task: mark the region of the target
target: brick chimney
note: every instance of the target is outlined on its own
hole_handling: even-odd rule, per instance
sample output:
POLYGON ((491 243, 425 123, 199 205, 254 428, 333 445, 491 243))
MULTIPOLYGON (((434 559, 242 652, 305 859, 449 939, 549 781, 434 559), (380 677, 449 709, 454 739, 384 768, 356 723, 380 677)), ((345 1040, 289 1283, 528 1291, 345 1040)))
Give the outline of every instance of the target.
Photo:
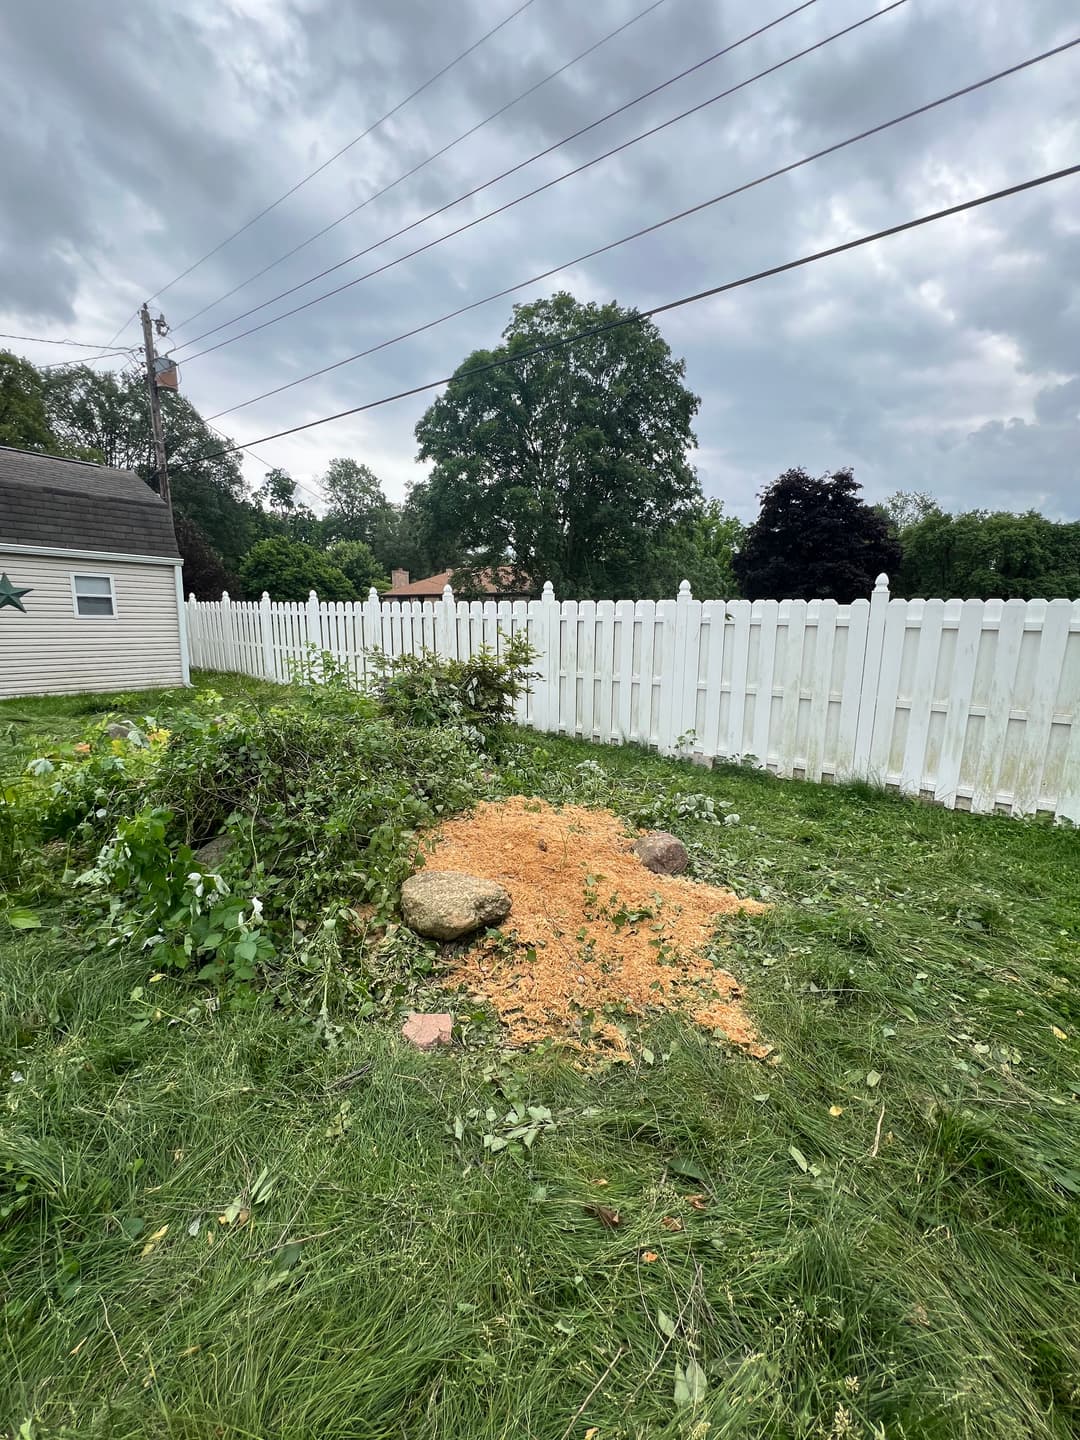
POLYGON ((391 587, 392 591, 398 591, 402 589, 410 583, 410 572, 406 569, 396 568, 391 571, 391 587))

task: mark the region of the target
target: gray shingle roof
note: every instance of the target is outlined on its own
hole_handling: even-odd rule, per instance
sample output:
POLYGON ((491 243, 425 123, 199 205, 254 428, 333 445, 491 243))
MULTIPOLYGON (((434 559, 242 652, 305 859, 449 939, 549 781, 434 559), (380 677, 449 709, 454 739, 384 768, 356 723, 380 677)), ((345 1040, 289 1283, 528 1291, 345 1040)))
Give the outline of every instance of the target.
POLYGON ((133 472, 0 446, 0 548, 4 542, 57 548, 133 554, 166 558, 179 557, 170 513, 159 497, 133 472))

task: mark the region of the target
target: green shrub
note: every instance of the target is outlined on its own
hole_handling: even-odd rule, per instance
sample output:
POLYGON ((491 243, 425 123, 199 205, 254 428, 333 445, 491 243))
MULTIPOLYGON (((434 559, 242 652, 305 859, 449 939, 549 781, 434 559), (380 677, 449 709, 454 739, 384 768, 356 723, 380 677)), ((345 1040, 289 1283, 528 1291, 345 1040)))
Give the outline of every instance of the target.
POLYGON ((372 690, 383 714, 408 725, 426 727, 448 724, 465 726, 480 735, 485 728, 513 719, 515 701, 526 691, 536 674, 531 668, 536 654, 524 635, 514 635, 506 644, 501 657, 485 646, 468 660, 447 659, 431 652, 395 657, 380 655, 375 658, 376 680, 372 690))
POLYGON ((344 913, 360 905, 382 919, 394 913, 401 882, 415 866, 421 830, 471 802, 480 789, 479 761, 461 728, 405 729, 349 687, 343 676, 329 676, 330 684, 301 686, 282 705, 221 707, 219 695, 172 718, 170 731, 155 731, 156 741, 112 741, 99 730, 86 752, 52 762, 39 780, 37 825, 41 836, 67 836, 71 859, 82 866, 77 900, 82 916, 100 927, 103 941, 115 935, 151 950, 154 967, 189 971, 237 991, 308 946, 312 932, 327 921, 348 928, 344 913), (222 835, 229 840, 223 857, 199 859, 203 843, 222 835))

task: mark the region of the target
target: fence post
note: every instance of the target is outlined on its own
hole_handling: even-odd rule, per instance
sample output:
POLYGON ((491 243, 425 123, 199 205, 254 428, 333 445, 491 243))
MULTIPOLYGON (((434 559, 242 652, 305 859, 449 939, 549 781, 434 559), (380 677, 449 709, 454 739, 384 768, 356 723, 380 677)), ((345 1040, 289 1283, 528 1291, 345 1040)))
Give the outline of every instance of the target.
POLYGON ((660 602, 657 608, 662 618, 662 653, 659 671, 660 689, 657 746, 661 753, 673 753, 676 749, 675 742, 681 733, 682 687, 691 594, 689 582, 685 580, 680 583, 676 602, 660 602))
POLYGON ((451 585, 448 583, 444 586, 440 600, 435 602, 435 644, 436 654, 441 658, 456 658, 456 603, 451 585))
POLYGON ((263 672, 266 679, 277 679, 274 662, 273 627, 273 618, 271 601, 268 592, 263 590, 259 605, 259 617, 263 672))
POLYGON ((693 599, 690 582, 684 579, 679 586, 676 627, 676 688, 673 703, 673 742, 695 731, 694 749, 700 749, 696 735, 697 685, 699 663, 701 602, 693 599))
POLYGON ((371 587, 366 601, 363 606, 364 673, 366 682, 369 672, 368 658, 372 651, 383 651, 382 635, 382 601, 376 589, 371 587))
POLYGON ((871 596, 859 698, 858 719, 850 774, 859 778, 868 778, 872 739, 875 721, 886 617, 890 598, 887 574, 881 573, 877 577, 871 596))
POLYGON ((313 646, 318 653, 322 651, 319 601, 316 590, 310 589, 306 607, 306 634, 308 647, 313 646))
POLYGON ((537 697, 540 701, 537 728, 550 732, 558 731, 560 716, 560 674, 562 666, 561 645, 561 608, 555 598, 552 582, 546 581, 543 586, 541 601, 542 605, 542 618, 540 632, 543 637, 543 652, 537 697))
POLYGON ((198 603, 194 594, 190 592, 187 602, 187 628, 190 663, 193 667, 202 664, 201 628, 199 624, 198 603))
POLYGON ((220 669, 225 670, 231 670, 232 650, 232 635, 231 598, 227 589, 223 589, 220 607, 220 669))

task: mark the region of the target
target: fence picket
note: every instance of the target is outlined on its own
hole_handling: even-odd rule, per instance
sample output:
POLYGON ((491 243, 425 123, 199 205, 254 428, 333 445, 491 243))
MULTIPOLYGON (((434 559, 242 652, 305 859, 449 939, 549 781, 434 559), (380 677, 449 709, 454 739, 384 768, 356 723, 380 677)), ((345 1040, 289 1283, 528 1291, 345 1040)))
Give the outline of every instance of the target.
POLYGON ((596 608, 596 632, 594 662, 597 678, 597 710, 594 716, 594 729, 601 744, 610 742, 613 731, 613 687, 614 673, 615 607, 612 601, 599 601, 596 608))
POLYGON ((987 602, 996 607, 997 629, 993 658, 993 669, 973 787, 972 809, 984 811, 993 809, 998 800, 999 783, 1006 749, 1010 715, 1015 691, 1028 604, 1022 600, 1010 600, 1006 602, 987 602))
POLYGON ((790 602, 778 602, 770 600, 756 603, 759 621, 757 677, 751 736, 751 751, 765 766, 769 762, 771 735, 771 722, 774 693, 777 637, 782 609, 790 602))
POLYGON ((963 603, 958 623, 956 646, 950 673, 949 698, 941 750, 935 782, 935 800, 951 808, 956 804, 961 777, 963 759, 970 719, 971 698, 982 630, 983 601, 971 600, 963 603))
MULTIPOLYGON (((730 603, 733 631, 730 648, 732 657, 729 695, 730 699, 726 744, 721 753, 733 757, 741 756, 745 750, 744 738, 749 675, 748 668, 750 639, 753 620, 753 608, 748 601, 738 600, 730 603)), ((757 755, 758 762, 765 764, 765 756, 757 755)))
POLYGON ((1014 790, 1014 806, 1019 813, 1032 813, 1043 803, 1042 783, 1057 695, 1068 644, 1072 607, 1068 600, 1049 601, 1030 601, 1028 607, 1030 617, 1034 609, 1042 618, 1037 659, 1038 680, 1027 708, 1026 720, 1023 728, 1022 757, 1014 790))
POLYGON ((1080 824, 1080 601, 891 601, 882 576, 869 601, 698 602, 684 584, 675 600, 557 602, 549 584, 538 601, 457 602, 448 586, 435 602, 382 602, 373 589, 363 603, 321 602, 313 592, 306 602, 234 601, 226 591, 218 602, 185 602, 192 664, 287 682, 310 645, 329 654, 366 685, 374 650, 392 656, 434 650, 444 658, 469 658, 484 644, 502 654, 511 635, 525 633, 537 652, 538 677, 514 705, 517 720, 536 729, 615 741, 636 740, 670 752, 693 730, 695 751, 707 757, 737 756, 748 749, 782 775, 802 766, 808 779, 860 776, 895 782, 905 794, 931 793, 942 803, 986 811, 1003 806, 1022 814, 1046 806, 1080 824))
POLYGON ((630 740, 634 726, 634 712, 633 707, 635 684, 634 652, 636 631, 636 607, 634 601, 622 600, 615 605, 615 625, 617 640, 617 648, 614 659, 614 682, 617 686, 617 716, 614 721, 616 737, 621 744, 630 740))
POLYGON ((796 763, 799 713, 801 704, 803 659, 808 602, 801 600, 790 601, 786 627, 780 722, 778 741, 778 774, 790 776, 796 763))
POLYGON ((805 762, 805 779, 820 782, 824 770, 836 640, 837 602, 833 600, 811 601, 808 610, 808 623, 812 609, 814 621, 814 660, 810 684, 811 694, 808 721, 805 762))
POLYGON ((705 642, 705 696, 700 741, 701 753, 712 758, 719 753, 721 716, 724 649, 727 607, 724 601, 706 601, 703 610, 703 624, 708 627, 705 642))

